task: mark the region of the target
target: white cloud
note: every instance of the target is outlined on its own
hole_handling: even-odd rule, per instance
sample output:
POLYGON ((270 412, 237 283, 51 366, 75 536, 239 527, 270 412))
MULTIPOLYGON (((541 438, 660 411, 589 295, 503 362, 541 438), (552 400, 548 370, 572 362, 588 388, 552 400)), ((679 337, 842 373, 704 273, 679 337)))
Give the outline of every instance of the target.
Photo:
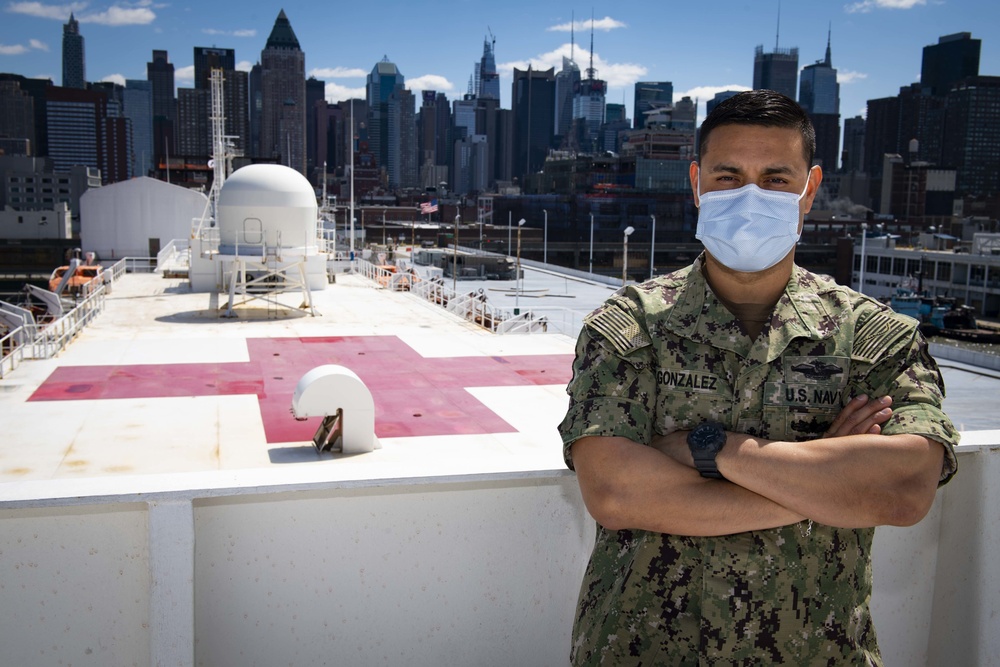
POLYGON ((837 81, 841 84, 848 85, 867 78, 869 76, 865 73, 843 70, 838 70, 837 81))
POLYGON ((116 73, 104 77, 99 81, 106 82, 112 82, 119 85, 126 86, 126 80, 124 76, 120 74, 116 73))
POLYGON ((26 53, 29 49, 23 45, 6 45, 0 44, 0 55, 20 55, 26 53))
POLYGON ((229 31, 209 28, 201 29, 202 33, 210 35, 241 37, 255 37, 258 32, 254 29, 245 29, 229 31))
MULTIPOLYGON (((644 66, 632 63, 610 63, 604 60, 599 54, 594 52, 594 67, 597 71, 597 78, 604 80, 608 83, 609 88, 617 88, 629 86, 640 80, 648 73, 648 69, 644 66)), ((533 69, 547 70, 554 67, 557 72, 561 70, 563 56, 569 58, 573 51, 572 45, 567 43, 552 51, 535 56, 528 61, 515 61, 499 64, 497 68, 499 73, 506 78, 512 78, 514 68, 526 70, 530 64, 533 69)), ((586 76, 585 70, 589 60, 589 54, 587 63, 577 63, 581 69, 582 75, 586 76)))
POLYGON ((179 85, 182 84, 193 85, 194 81, 194 65, 177 68, 175 70, 175 83, 179 85))
POLYGON ((47 5, 40 2, 30 1, 24 2, 12 2, 7 6, 7 11, 13 13, 23 14, 36 17, 64 21, 68 19, 71 13, 79 12, 86 8, 86 3, 80 2, 76 2, 64 5, 47 5))
POLYGON ((595 19, 592 21, 588 19, 559 24, 546 28, 547 31, 568 32, 572 30, 581 31, 589 31, 593 22, 593 29, 606 32, 615 29, 628 27, 625 23, 607 16, 601 19, 595 19))
POLYGON ((364 87, 358 88, 351 88, 335 83, 325 83, 325 100, 330 103, 335 103, 352 99, 365 99, 366 95, 366 91, 364 87))
POLYGON ((361 78, 367 76, 367 72, 359 68, 347 68, 338 66, 331 68, 315 68, 310 71, 309 75, 320 79, 343 78, 361 78))
POLYGON ((240 61, 236 63, 235 68, 238 71, 251 72, 254 63, 243 60, 245 61, 240 61))
POLYGON ((132 8, 116 6, 111 6, 105 11, 92 14, 81 15, 78 19, 80 23, 91 23, 112 26, 135 25, 147 25, 155 21, 156 15, 153 11, 145 7, 138 7, 132 8))
POLYGON ((845 6, 846 13, 868 13, 876 9, 901 9, 906 10, 911 9, 916 6, 922 6, 926 5, 926 0, 862 0, 845 6))
POLYGON ((40 50, 48 52, 49 48, 47 44, 38 40, 34 39, 30 39, 29 44, 33 49, 40 50))
POLYGON ((455 90, 454 85, 444 77, 439 75, 430 74, 406 80, 406 88, 414 92, 428 90, 432 90, 440 92, 450 92, 455 90))

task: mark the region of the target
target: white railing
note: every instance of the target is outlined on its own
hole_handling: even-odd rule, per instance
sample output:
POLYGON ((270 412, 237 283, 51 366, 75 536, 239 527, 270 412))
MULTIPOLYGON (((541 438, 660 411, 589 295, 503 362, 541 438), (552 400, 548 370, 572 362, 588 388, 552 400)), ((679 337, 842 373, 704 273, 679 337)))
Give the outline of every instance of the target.
POLYGON ((156 256, 155 272, 161 272, 168 266, 178 257, 190 251, 191 244, 189 239, 174 239, 169 242, 156 256))
POLYGON ((4 378, 6 374, 12 372, 23 360, 26 347, 24 343, 28 335, 27 329, 24 326, 14 329, 2 337, 0 337, 0 379, 4 378))

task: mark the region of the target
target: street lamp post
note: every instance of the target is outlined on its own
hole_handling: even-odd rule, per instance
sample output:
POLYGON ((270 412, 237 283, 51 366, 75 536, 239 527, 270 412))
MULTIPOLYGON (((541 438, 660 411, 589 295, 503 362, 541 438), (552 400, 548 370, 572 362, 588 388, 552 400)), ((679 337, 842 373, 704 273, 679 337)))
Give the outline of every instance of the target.
POLYGON ((634 232, 634 228, 632 226, 628 226, 624 231, 623 248, 623 287, 627 281, 627 251, 628 237, 634 232))
POLYGON ((521 263, 520 259, 521 241, 521 227, 526 223, 525 219, 521 218, 518 223, 517 240, 517 253, 516 276, 515 301, 515 315, 519 315, 519 297, 521 290, 521 263))
POLYGON ((383 209, 382 223, 382 245, 385 246, 386 244, 386 217, 387 209, 383 209))
POLYGON ((865 255, 867 230, 868 226, 866 222, 862 222, 861 226, 862 230, 861 251, 860 270, 858 292, 863 294, 864 286, 864 280, 865 264, 866 260, 865 255))
POLYGON ((544 218, 543 246, 543 263, 547 264, 547 210, 543 210, 544 218))
POLYGON ((508 210, 508 243, 506 249, 506 253, 508 257, 510 256, 509 249, 510 251, 511 241, 512 219, 512 212, 508 210))
POLYGON ((650 272, 649 276, 651 280, 654 276, 655 241, 656 231, 656 215, 650 215, 652 222, 651 249, 650 247, 650 272))
POLYGON ((594 233, 594 217, 592 212, 590 215, 590 233, 589 256, 589 273, 593 275, 593 255, 594 233))
POLYGON ((453 296, 457 296, 457 262, 459 235, 460 213, 456 213, 455 220, 455 230, 453 242, 453 246, 454 250, 453 255, 453 296))

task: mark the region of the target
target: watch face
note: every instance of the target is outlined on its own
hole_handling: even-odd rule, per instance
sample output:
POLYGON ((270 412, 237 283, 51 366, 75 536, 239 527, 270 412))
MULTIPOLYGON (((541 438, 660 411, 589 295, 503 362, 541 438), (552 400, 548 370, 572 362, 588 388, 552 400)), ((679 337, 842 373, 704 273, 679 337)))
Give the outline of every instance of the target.
POLYGON ((688 440, 690 446, 694 449, 702 451, 718 451, 725 444, 726 436, 724 429, 720 424, 708 422, 700 424, 689 433, 688 440))

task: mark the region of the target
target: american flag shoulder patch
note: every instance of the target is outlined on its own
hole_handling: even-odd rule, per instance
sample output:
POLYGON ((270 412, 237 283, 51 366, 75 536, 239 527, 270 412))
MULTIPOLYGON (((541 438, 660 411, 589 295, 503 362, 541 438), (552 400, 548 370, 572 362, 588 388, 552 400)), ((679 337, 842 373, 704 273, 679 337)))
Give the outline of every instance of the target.
POLYGON ((634 317, 618 308, 611 306, 588 316, 584 321, 586 326, 609 342, 620 355, 626 356, 643 347, 650 345, 652 341, 642 329, 634 317))
POLYGON ((912 331, 914 322, 912 318, 889 311, 883 311, 873 315, 865 321, 856 333, 852 350, 852 359, 864 362, 873 362, 880 356, 894 343, 912 331))

